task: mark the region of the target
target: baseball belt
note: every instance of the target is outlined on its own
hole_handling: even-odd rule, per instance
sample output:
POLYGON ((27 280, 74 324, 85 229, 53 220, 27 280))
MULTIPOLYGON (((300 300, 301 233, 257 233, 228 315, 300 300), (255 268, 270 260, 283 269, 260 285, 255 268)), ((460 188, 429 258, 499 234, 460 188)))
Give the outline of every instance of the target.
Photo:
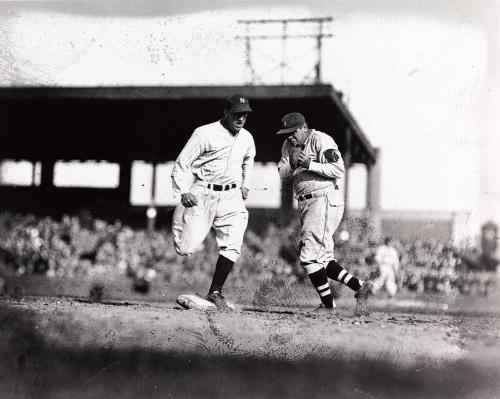
MULTIPOLYGON (((296 198, 298 201, 310 199, 316 197, 324 196, 325 195, 329 193, 327 192, 322 191, 319 193, 310 193, 297 196, 296 197, 296 198)), ((338 186, 336 184, 333 189, 338 190, 338 186)))
POLYGON ((237 187, 236 183, 229 184, 225 185, 220 185, 216 184, 208 183, 206 187, 215 191, 226 191, 237 187))

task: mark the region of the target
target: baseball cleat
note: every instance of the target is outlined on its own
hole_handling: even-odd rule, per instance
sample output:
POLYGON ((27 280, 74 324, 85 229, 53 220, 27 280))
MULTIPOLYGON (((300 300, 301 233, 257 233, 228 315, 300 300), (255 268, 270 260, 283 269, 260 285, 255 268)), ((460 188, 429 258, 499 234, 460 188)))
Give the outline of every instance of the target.
POLYGON ((211 302, 215 305, 218 310, 223 311, 231 311, 232 309, 229 304, 225 301, 223 296, 222 295, 219 291, 215 291, 213 292, 208 294, 207 296, 207 300, 211 302))
POLYGON ((318 307, 310 312, 309 311, 310 314, 319 315, 325 315, 329 316, 336 315, 336 306, 334 303, 332 308, 327 308, 322 302, 318 307))
POLYGON ((368 301, 369 297, 373 294, 373 284, 369 282, 365 282, 358 291, 355 295, 356 301, 356 307, 354 313, 355 316, 367 316, 370 314, 370 310, 368 306, 368 301))

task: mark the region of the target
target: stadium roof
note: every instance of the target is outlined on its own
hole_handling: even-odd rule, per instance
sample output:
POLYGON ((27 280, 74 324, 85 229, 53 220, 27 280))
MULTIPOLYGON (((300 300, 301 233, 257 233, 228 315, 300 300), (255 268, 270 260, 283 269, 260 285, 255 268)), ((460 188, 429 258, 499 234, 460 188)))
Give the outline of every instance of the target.
POLYGON ((122 87, 0 87, 0 114, 2 130, 2 158, 39 160, 52 159, 108 160, 116 162, 126 160, 165 161, 175 159, 195 127, 217 120, 223 116, 224 96, 239 93, 249 98, 254 111, 248 119, 246 127, 254 136, 257 148, 256 160, 261 162, 278 161, 283 137, 275 135, 282 115, 291 112, 302 112, 312 127, 332 135, 344 154, 349 142, 347 131, 351 132, 351 160, 355 163, 372 163, 375 159, 373 148, 347 107, 342 101, 342 95, 330 85, 275 86, 122 87))

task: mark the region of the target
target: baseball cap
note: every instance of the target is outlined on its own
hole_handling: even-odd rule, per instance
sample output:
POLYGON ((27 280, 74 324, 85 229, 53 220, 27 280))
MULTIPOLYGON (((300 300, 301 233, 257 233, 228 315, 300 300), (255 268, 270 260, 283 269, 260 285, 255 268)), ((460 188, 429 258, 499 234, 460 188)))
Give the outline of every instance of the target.
POLYGON ((282 128, 275 134, 284 134, 291 133, 295 131, 302 126, 306 122, 304 116, 300 113, 295 112, 291 113, 285 115, 281 120, 281 124, 282 128))
POLYGON ((247 98, 241 95, 237 94, 234 95, 226 98, 226 109, 233 113, 253 112, 252 111, 250 107, 249 102, 247 98))

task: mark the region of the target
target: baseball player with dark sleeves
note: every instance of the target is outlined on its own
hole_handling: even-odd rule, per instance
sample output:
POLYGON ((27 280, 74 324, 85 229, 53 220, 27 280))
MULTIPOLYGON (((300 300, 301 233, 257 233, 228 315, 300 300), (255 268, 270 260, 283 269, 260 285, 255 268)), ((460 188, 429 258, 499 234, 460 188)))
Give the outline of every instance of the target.
POLYGON ((336 307, 327 278, 340 282, 356 292, 355 296, 357 300, 355 314, 359 316, 369 314, 367 301, 372 292, 372 284, 358 279, 341 266, 334 257, 334 246, 333 235, 340 223, 344 210, 344 201, 342 193, 338 189, 338 180, 343 178, 345 171, 344 163, 335 141, 328 134, 309 128, 304 116, 299 113, 289 113, 281 119, 281 129, 276 134, 286 134, 288 138, 283 142, 281 158, 278 164, 279 173, 282 180, 293 179, 293 188, 298 204, 301 226, 300 261, 317 291, 322 303, 317 311, 330 312, 336 307))
POLYGON ((248 198, 250 177, 253 168, 256 151, 253 137, 244 127, 248 115, 252 110, 246 97, 235 95, 226 99, 224 118, 215 122, 196 128, 175 162, 171 177, 174 191, 181 194, 181 200, 174 212, 172 227, 176 252, 181 255, 191 255, 200 245, 212 227, 215 232, 219 255, 207 299, 222 310, 230 309, 222 294, 222 288, 234 264, 239 257, 244 235, 248 222, 248 213, 244 201, 248 198))

